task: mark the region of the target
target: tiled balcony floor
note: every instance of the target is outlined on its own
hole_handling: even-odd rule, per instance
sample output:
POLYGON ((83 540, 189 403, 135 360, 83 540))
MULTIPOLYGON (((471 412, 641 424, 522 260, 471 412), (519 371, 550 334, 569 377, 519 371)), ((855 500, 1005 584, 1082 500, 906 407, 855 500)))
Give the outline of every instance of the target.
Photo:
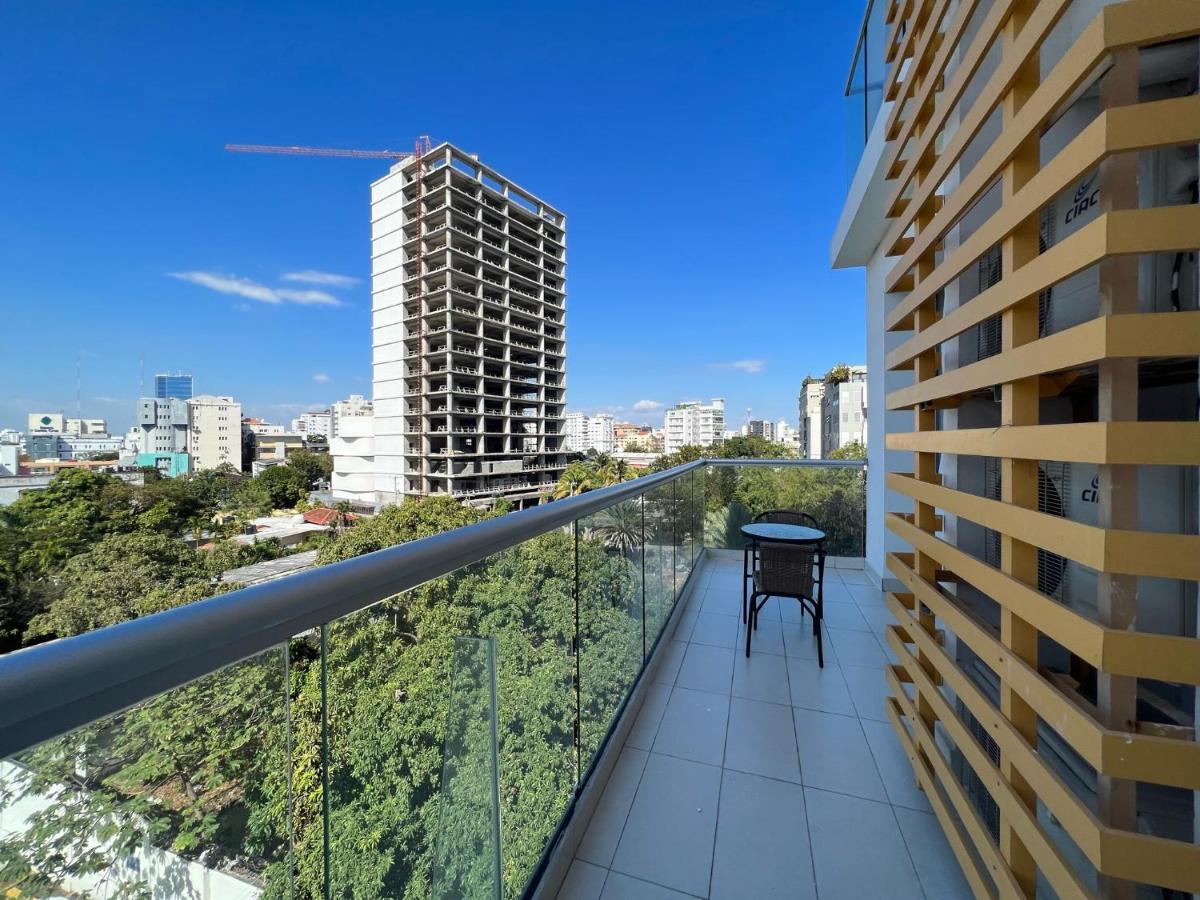
POLYGON ((883 625, 891 620, 882 596, 859 570, 827 571, 825 669, 818 668, 810 618, 801 625, 796 601, 772 599, 762 611, 751 658, 746 660, 740 614, 741 562, 709 557, 671 643, 658 649, 665 656, 558 896, 560 900, 630 900, 634 898, 937 898, 970 897, 969 889, 885 716, 883 625))

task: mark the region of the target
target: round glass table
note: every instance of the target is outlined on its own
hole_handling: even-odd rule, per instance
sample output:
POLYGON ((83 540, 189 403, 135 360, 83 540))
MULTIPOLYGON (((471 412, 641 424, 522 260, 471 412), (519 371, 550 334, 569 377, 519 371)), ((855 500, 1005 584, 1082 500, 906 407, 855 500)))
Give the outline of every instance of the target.
POLYGON ((743 525, 740 532, 752 542, 771 541, 792 544, 808 544, 819 543, 825 540, 826 536, 823 531, 811 527, 779 523, 758 522, 743 525))

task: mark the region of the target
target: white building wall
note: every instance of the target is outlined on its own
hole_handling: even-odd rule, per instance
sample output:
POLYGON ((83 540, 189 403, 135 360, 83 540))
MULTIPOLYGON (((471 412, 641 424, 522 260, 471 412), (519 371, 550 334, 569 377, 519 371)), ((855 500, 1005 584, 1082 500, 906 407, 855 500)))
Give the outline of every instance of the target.
POLYGON ((698 401, 689 401, 667 409, 664 414, 664 453, 673 453, 685 446, 709 446, 723 440, 725 435, 725 418, 724 399, 714 398, 709 405, 703 405, 698 401))
POLYGON ((230 397, 203 395, 186 401, 188 409, 188 451, 191 457, 192 471, 215 468, 227 463, 240 471, 242 467, 242 408, 240 403, 230 397))

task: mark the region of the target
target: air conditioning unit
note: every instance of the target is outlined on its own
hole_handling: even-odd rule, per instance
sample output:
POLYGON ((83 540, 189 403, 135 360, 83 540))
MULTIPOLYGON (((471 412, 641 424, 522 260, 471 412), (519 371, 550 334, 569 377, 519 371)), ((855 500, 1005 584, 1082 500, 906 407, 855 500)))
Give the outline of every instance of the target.
MULTIPOLYGON (((1070 506, 1072 495, 1072 464, 1052 461, 1039 462, 1038 479, 1038 512, 1071 519, 1070 506)), ((1069 565, 1065 557, 1038 547, 1038 571, 1037 588, 1040 592, 1062 602, 1067 595, 1069 565)), ((999 459, 987 456, 984 460, 985 496, 999 501, 1001 494, 999 459)), ((984 559, 991 565, 1000 568, 1000 534, 992 529, 985 529, 984 559)))

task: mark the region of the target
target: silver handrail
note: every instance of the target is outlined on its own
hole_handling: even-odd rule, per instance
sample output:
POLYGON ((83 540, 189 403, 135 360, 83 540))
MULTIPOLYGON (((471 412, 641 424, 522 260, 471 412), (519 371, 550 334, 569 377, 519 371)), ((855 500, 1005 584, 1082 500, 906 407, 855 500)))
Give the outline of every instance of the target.
POLYGON ((281 645, 293 637, 411 589, 508 548, 642 494, 698 468, 736 466, 865 468, 861 460, 731 459, 700 459, 665 471, 296 574, 86 633, 0 655, 0 757, 8 756, 112 714, 198 678, 281 645))

